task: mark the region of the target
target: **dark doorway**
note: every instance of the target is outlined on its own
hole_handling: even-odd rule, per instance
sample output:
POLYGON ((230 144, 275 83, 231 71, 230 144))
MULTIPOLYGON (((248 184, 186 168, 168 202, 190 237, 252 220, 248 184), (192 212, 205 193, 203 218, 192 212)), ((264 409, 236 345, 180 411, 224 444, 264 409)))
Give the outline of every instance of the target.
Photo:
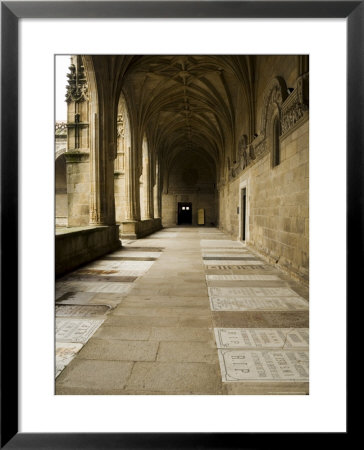
POLYGON ((243 188, 241 191, 241 240, 244 241, 246 240, 246 188, 243 188))
POLYGON ((192 224, 192 203, 180 202, 178 202, 178 225, 183 224, 192 224))

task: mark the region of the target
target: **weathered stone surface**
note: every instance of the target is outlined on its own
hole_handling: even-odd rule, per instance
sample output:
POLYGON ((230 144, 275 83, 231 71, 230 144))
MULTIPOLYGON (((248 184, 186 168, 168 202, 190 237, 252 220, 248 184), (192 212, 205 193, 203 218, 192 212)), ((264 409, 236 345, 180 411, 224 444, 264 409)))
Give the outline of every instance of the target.
POLYGON ((224 382, 261 381, 289 381, 293 382, 298 381, 308 381, 309 374, 308 369, 308 352, 303 350, 299 351, 286 351, 276 350, 272 351, 236 350, 220 350, 218 352, 221 370, 222 378, 224 382))
POLYGON ((279 311, 290 310, 308 310, 308 303, 303 299, 297 296, 298 297, 215 297, 210 297, 211 309, 214 311, 237 311, 260 310, 275 310, 279 311))
POLYGON ((150 391, 179 394, 217 394, 221 393, 221 378, 216 364, 167 362, 136 362, 126 388, 128 390, 133 390, 142 393, 145 391, 150 391))
POLYGON ((80 349, 82 348, 83 344, 77 343, 56 342, 55 352, 56 360, 56 369, 55 367, 56 378, 61 372, 72 360, 80 349))
POLYGON ((56 319, 56 341, 63 342, 86 343, 93 334, 100 326, 103 322, 103 319, 56 319))
POLYGON ((61 305, 56 305, 56 309, 55 312, 57 317, 84 317, 101 316, 109 312, 110 308, 105 305, 75 305, 69 304, 67 305, 63 304, 61 305))
POLYGON ((309 334, 307 328, 298 329, 290 328, 289 329, 277 328, 268 329, 262 328, 244 328, 239 329, 229 328, 214 328, 216 344, 218 348, 278 348, 282 349, 291 348, 308 348, 309 342, 309 334))
MULTIPOLYGON (((88 360, 76 358, 61 374, 57 380, 57 387, 62 389, 62 387, 73 388, 79 388, 84 389, 90 394, 94 390, 100 389, 100 393, 104 393, 117 390, 120 390, 124 388, 130 375, 133 366, 133 362, 120 361, 88 360)), ((74 394, 78 391, 73 391, 74 394)))
POLYGON ((112 340, 92 338, 79 354, 79 358, 101 360, 126 361, 154 361, 156 357, 158 346, 158 342, 136 341, 129 341, 110 339, 112 340))

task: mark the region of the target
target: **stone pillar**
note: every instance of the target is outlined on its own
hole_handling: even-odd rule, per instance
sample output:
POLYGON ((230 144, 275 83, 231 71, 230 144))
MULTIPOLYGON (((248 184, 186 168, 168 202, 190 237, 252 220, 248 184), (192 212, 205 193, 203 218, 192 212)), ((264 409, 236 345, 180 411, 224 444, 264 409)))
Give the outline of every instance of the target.
POLYGON ((89 205, 90 177, 89 162, 90 158, 89 139, 88 133, 89 131, 88 114, 89 110, 88 99, 88 88, 85 75, 84 70, 80 56, 73 56, 69 67, 68 82, 66 94, 66 100, 68 104, 67 116, 67 151, 65 155, 67 167, 67 191, 68 213, 68 226, 72 227, 79 226, 85 226, 89 224, 89 205))
POLYGON ((153 218, 153 197, 152 174, 152 166, 150 162, 150 156, 148 151, 146 157, 144 162, 143 160, 143 177, 144 199, 144 211, 145 215, 141 219, 148 220, 153 218))
POLYGON ((159 160, 157 156, 156 161, 155 182, 153 189, 154 199, 154 218, 161 218, 161 190, 160 175, 159 160))
POLYGON ((125 216, 120 229, 121 237, 126 238, 136 238, 138 231, 138 223, 140 219, 139 184, 139 176, 136 169, 137 165, 137 156, 135 151, 132 151, 131 147, 127 147, 125 151, 125 216))
POLYGON ((89 163, 89 154, 85 152, 69 151, 65 153, 67 168, 67 191, 68 213, 68 227, 74 227, 85 226, 89 225, 89 194, 90 190, 89 163))

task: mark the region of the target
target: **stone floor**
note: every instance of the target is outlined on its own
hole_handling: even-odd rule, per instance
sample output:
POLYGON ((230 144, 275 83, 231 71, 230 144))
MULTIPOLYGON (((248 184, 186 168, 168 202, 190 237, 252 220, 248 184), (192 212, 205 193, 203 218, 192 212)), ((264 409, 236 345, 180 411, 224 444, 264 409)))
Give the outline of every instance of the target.
POLYGON ((56 284, 56 394, 91 394, 123 395, 150 394, 308 394, 308 289, 298 284, 263 260, 251 249, 229 238, 216 228, 178 227, 164 229, 145 238, 134 241, 124 241, 121 249, 59 279, 56 284))

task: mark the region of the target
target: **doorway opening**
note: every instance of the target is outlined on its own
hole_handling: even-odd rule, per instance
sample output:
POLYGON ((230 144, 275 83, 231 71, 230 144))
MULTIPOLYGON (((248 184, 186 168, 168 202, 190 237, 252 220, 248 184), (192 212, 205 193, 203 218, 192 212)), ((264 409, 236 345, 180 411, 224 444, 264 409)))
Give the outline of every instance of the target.
POLYGON ((242 188, 244 189, 241 189, 241 240, 244 241, 246 240, 246 188, 242 188))
POLYGON ((192 224, 192 203, 182 202, 178 202, 178 225, 183 224, 192 224))

